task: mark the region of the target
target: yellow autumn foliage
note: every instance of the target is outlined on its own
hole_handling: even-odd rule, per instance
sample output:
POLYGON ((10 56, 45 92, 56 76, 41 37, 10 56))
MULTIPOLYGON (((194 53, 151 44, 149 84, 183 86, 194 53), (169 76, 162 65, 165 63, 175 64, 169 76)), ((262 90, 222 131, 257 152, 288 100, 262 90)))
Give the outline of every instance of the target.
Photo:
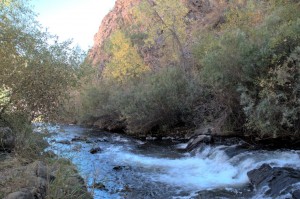
POLYGON ((103 72, 103 77, 116 79, 118 81, 122 82, 129 78, 133 78, 138 76, 143 73, 149 70, 149 69, 145 64, 143 60, 138 53, 137 49, 133 46, 131 40, 120 30, 116 30, 110 38, 110 48, 109 50, 112 57, 109 62, 106 66, 103 72))
POLYGON ((184 55, 184 45, 187 39, 187 26, 185 21, 188 12, 188 8, 184 4, 182 1, 177 1, 176 3, 172 0, 157 0, 153 1, 147 0, 142 0, 139 6, 132 10, 132 15, 135 16, 135 19, 138 24, 142 24, 148 36, 146 40, 145 39, 145 44, 149 46, 155 45, 158 41, 163 47, 163 53, 164 55, 161 59, 162 63, 167 63, 171 60, 176 62, 180 62, 181 65, 184 65, 186 61, 184 55))

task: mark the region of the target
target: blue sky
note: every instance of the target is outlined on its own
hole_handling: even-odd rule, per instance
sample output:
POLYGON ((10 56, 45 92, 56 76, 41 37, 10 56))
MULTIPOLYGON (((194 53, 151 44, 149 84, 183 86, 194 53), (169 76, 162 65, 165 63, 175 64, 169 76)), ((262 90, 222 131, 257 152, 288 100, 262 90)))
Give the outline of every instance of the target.
POLYGON ((74 40, 74 44, 78 44, 82 49, 87 50, 93 45, 93 39, 94 35, 97 31, 103 18, 114 6, 115 0, 31 0, 31 3, 35 12, 39 14, 38 19, 42 26, 46 28, 53 34, 58 35, 61 40, 65 40, 71 38, 74 40))

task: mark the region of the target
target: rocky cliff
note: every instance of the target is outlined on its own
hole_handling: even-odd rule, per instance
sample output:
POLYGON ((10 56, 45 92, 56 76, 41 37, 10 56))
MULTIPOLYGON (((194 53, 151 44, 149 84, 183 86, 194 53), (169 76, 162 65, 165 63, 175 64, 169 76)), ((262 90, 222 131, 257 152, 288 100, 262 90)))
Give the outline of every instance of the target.
MULTIPOLYGON (((125 25, 128 25, 133 22, 133 17, 131 13, 132 8, 140 4, 142 0, 116 0, 115 6, 105 17, 102 21, 98 31, 94 37, 94 43, 93 47, 89 50, 89 58, 94 66, 102 70, 105 66, 105 62, 109 59, 109 55, 105 54, 104 47, 105 42, 110 36, 114 31, 125 25)), ((187 7, 189 11, 187 15, 188 20, 187 29, 188 34, 192 34, 193 31, 209 26, 216 27, 218 24, 223 22, 223 12, 227 5, 226 0, 182 0, 187 7)), ((146 64, 155 64, 157 59, 159 59, 159 54, 156 52, 160 47, 158 42, 157 45, 150 48, 145 49, 140 49, 142 57, 143 57, 146 64)), ((188 41, 192 44, 192 39, 188 41)), ((174 0, 174 4, 175 2, 181 0, 174 0)), ((189 43, 184 45, 189 46, 189 43)))
POLYGON ((116 2, 114 8, 106 15, 102 21, 98 31, 95 35, 94 38, 94 44, 92 48, 90 49, 89 53, 89 57, 94 65, 98 65, 104 62, 108 58, 104 51, 104 41, 111 35, 113 31, 119 28, 124 24, 130 23, 132 20, 132 18, 130 14, 130 10, 133 6, 137 5, 140 1, 141 0, 116 0, 116 2))

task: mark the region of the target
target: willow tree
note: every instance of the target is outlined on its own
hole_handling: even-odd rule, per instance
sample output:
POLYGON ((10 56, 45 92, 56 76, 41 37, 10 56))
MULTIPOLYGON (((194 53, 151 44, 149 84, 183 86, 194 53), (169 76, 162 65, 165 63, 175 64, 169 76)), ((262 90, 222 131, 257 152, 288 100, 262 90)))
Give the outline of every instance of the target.
POLYGON ((142 0, 141 4, 135 9, 133 9, 133 13, 138 23, 144 28, 146 33, 148 34, 148 39, 144 42, 150 46, 155 44, 159 40, 164 40, 162 41, 168 48, 166 53, 169 59, 178 60, 183 68, 186 69, 186 58, 184 50, 184 45, 186 41, 187 37, 186 30, 186 24, 185 19, 188 12, 187 8, 181 0, 175 2, 172 0, 142 0))
POLYGON ((108 47, 107 51, 111 56, 111 58, 107 64, 103 72, 103 76, 106 78, 111 78, 115 79, 120 82, 124 82, 128 79, 136 77, 145 72, 148 71, 148 68, 139 54, 137 50, 131 41, 130 38, 126 37, 125 33, 120 30, 116 30, 111 36, 108 43, 108 47))
POLYGON ((20 111, 28 113, 33 117, 37 114, 54 115, 64 99, 67 95, 68 88, 76 83, 76 71, 80 64, 81 60, 81 52, 70 47, 70 41, 59 43, 56 37, 51 35, 43 30, 35 19, 35 15, 30 8, 27 1, 19 0, 11 0, 9 1, 1 1, 0 6, 0 99, 0 117, 4 112, 11 111, 20 111))

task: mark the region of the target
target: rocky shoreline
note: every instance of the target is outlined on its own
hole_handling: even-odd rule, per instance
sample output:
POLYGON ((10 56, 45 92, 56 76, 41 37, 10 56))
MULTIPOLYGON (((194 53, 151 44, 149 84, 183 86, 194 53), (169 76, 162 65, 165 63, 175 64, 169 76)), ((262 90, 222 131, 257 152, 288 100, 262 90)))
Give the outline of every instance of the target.
POLYGON ((0 156, 1 154, 0 163, 0 198, 9 199, 34 199, 57 198, 82 198, 87 199, 92 198, 91 194, 88 191, 83 178, 79 174, 76 168, 69 160, 60 158, 51 152, 39 151, 41 155, 37 158, 26 158, 21 156, 15 151, 16 139, 11 129, 7 127, 2 127, 0 130, 0 156))

